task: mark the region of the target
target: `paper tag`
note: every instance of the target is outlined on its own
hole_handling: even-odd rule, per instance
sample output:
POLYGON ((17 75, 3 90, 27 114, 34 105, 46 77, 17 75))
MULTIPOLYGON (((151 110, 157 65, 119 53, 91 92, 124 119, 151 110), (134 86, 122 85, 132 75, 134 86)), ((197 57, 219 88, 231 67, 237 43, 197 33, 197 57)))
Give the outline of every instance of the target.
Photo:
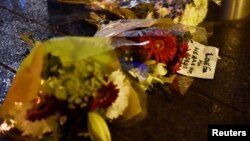
POLYGON ((207 46, 201 44, 197 42, 193 41, 193 43, 190 42, 189 45, 189 52, 188 50, 189 55, 185 58, 183 60, 182 65, 179 71, 177 72, 183 75, 194 77, 202 78, 207 79, 213 79, 214 77, 215 70, 217 61, 219 57, 218 55, 219 51, 219 49, 215 47, 207 46))

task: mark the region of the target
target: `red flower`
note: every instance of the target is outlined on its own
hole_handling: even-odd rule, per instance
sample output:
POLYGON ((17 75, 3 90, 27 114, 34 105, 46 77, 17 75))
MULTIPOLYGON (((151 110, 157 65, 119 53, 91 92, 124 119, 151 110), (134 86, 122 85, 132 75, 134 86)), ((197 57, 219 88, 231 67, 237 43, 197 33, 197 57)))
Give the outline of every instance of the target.
POLYGON ((180 56, 181 58, 185 58, 188 54, 187 52, 188 50, 188 45, 187 41, 183 41, 181 45, 180 46, 181 55, 180 56))
POLYGON ((108 83, 108 85, 104 85, 98 90, 97 95, 97 96, 93 98, 90 104, 90 109, 95 110, 97 108, 106 108, 112 104, 116 99, 118 96, 119 89, 116 88, 116 85, 113 84, 113 82, 109 82, 111 83, 108 83))
POLYGON ((172 73, 175 74, 179 69, 180 71, 181 64, 182 66, 182 60, 184 59, 180 58, 178 62, 174 65, 172 69, 172 73))
POLYGON ((161 62, 165 64, 166 64, 171 61, 175 57, 177 50, 176 37, 172 35, 166 33, 165 35, 157 36, 152 36, 148 35, 142 36, 139 38, 139 42, 147 44, 143 47, 147 50, 148 50, 148 56, 149 58, 153 57, 155 59, 156 63, 161 62))
POLYGON ((53 96, 41 96, 39 95, 36 99, 32 101, 33 105, 31 109, 27 110, 27 116, 26 118, 31 121, 40 120, 48 117, 58 112, 62 111, 62 102, 57 99, 53 96))
POLYGON ((180 66, 181 68, 183 58, 187 57, 188 53, 188 45, 187 41, 183 41, 180 45, 179 47, 180 49, 180 54, 178 55, 179 57, 178 62, 174 65, 172 69, 172 73, 176 73, 179 69, 180 71, 180 66))

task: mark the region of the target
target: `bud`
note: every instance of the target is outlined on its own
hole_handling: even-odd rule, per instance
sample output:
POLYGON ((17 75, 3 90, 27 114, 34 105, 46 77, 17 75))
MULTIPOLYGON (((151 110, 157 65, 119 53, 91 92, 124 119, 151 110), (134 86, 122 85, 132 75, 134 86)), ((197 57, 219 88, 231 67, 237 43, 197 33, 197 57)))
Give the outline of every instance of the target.
POLYGON ((104 120, 102 116, 95 112, 89 112, 88 115, 88 128, 90 135, 91 139, 94 141, 111 141, 111 137, 110 132, 105 120, 104 120))

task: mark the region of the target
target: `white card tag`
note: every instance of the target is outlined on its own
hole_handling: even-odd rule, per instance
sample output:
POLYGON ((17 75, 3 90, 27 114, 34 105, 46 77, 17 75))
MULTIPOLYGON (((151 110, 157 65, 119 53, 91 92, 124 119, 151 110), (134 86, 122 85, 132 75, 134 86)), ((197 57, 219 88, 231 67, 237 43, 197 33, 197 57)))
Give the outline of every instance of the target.
POLYGON ((219 50, 218 48, 209 46, 206 46, 195 41, 192 42, 194 43, 189 42, 189 52, 188 50, 189 55, 185 58, 183 60, 182 65, 179 71, 176 71, 180 74, 188 76, 201 78, 208 79, 213 79, 214 77, 217 60, 218 60, 219 56, 218 57, 219 50))

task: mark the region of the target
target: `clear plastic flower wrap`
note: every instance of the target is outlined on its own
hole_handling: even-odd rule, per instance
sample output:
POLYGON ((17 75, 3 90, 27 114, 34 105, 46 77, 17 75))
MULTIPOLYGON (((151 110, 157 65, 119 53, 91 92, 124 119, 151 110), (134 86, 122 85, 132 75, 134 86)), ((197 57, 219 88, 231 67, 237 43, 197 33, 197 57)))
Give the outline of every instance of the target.
MULTIPOLYGON (((119 17, 118 19, 140 19, 171 18, 176 23, 182 23, 182 24, 195 26, 202 22, 207 14, 208 0, 58 0, 59 2, 70 3, 82 3, 87 5, 96 10, 106 10, 119 17)), ((110 20, 110 17, 101 12, 99 15, 106 20, 110 20)), ((94 20, 96 20, 93 15, 94 20)))
POLYGON ((122 70, 115 52, 112 47, 109 39, 97 37, 90 38, 80 37, 64 37, 51 39, 42 43, 37 43, 25 60, 22 63, 13 81, 12 85, 0 110, 0 116, 4 121, 0 125, 0 133, 13 136, 12 140, 22 140, 25 138, 31 140, 49 140, 53 141, 60 140, 82 140, 89 138, 92 140, 100 140, 111 141, 111 136, 106 121, 110 123, 114 122, 137 121, 146 116, 146 96, 145 92, 138 84, 133 82, 122 70), (20 133, 22 136, 15 137, 15 133, 20 133), (12 130, 12 134, 8 134, 8 130, 12 130))
POLYGON ((174 24, 171 19, 145 19, 143 20, 135 19, 133 20, 120 20, 112 22, 110 24, 103 26, 101 30, 96 33, 96 36, 103 37, 107 37, 112 38, 112 45, 117 53, 123 69, 131 74, 144 89, 148 89, 152 88, 154 83, 161 83, 163 87, 167 87, 168 91, 183 94, 187 91, 188 87, 191 85, 193 78, 189 77, 180 76, 176 74, 182 64, 184 58, 188 56, 189 45, 188 43, 194 40, 201 42, 206 42, 206 29, 199 27, 187 26, 179 24, 174 24))

